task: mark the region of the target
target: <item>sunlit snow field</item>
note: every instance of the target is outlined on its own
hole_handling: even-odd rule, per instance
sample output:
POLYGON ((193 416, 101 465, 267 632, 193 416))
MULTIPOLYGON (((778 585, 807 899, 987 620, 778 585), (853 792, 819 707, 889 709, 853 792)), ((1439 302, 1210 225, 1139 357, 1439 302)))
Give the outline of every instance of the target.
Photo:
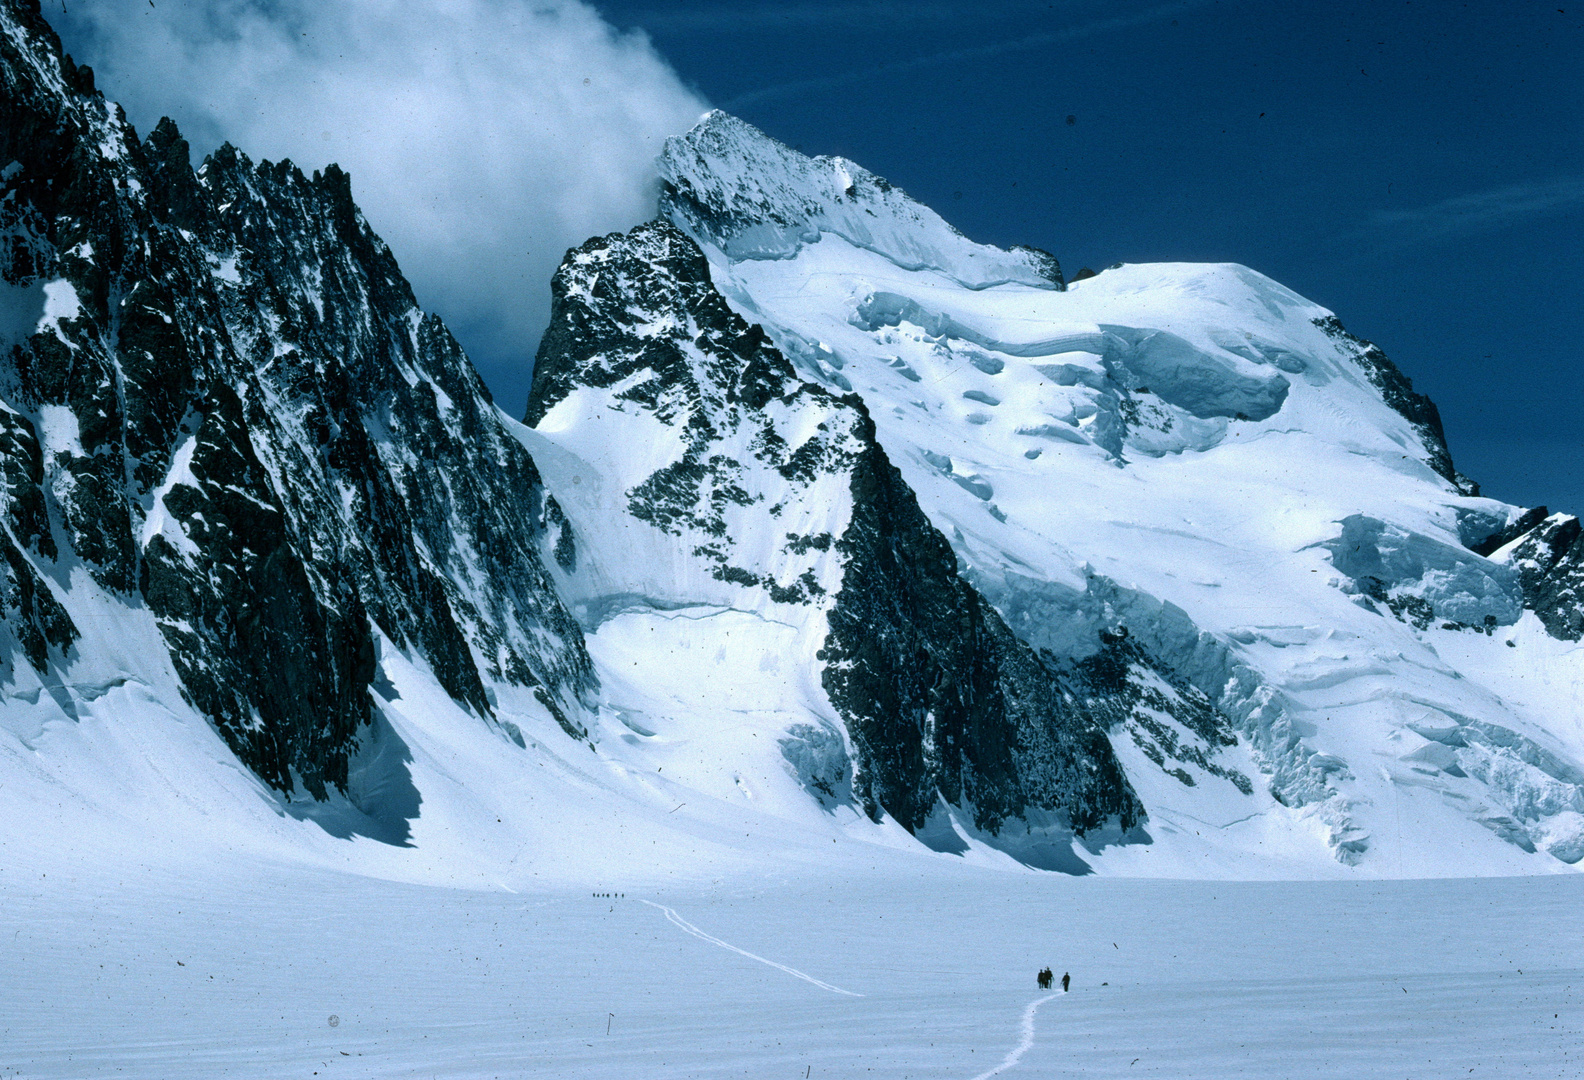
POLYGON ((1584 1076, 1584 882, 1578 876, 1411 882, 1240 883, 1086 879, 958 866, 932 856, 794 877, 755 874, 682 889, 621 889, 618 882, 529 894, 400 884, 326 871, 257 865, 179 877, 151 871, 0 873, 5 998, 0 1003, 0 1077, 519 1077, 969 1077, 1016 1076, 1321 1077, 1584 1076), (1042 964, 1073 975, 1071 993, 1037 991, 1034 974, 1042 964))

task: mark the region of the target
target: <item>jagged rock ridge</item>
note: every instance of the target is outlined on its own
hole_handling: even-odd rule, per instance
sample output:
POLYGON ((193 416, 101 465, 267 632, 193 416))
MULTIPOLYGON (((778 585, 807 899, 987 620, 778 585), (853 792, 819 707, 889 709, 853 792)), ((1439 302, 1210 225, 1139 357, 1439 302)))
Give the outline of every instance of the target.
POLYGON ((546 514, 533 461, 505 428, 480 380, 440 320, 420 311, 391 254, 353 204, 349 177, 334 167, 308 177, 288 163, 257 165, 227 146, 192 171, 187 144, 168 120, 143 141, 92 87, 91 75, 65 58, 36 4, 8 0, 0 10, 0 156, 5 162, 0 210, 7 339, 0 357, 7 633, 37 671, 70 667, 75 629, 61 602, 96 589, 111 604, 153 613, 184 692, 251 769, 276 788, 320 797, 346 783, 348 762, 368 718, 378 636, 426 664, 456 701, 487 717, 491 682, 536 687, 546 708, 572 731, 595 683, 577 626, 558 602, 535 548, 546 514))

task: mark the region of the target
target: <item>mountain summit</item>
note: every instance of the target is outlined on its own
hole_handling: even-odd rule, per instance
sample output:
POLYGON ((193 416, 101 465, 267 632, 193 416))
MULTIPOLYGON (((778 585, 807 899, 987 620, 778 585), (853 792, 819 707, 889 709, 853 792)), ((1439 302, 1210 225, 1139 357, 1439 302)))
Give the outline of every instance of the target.
MULTIPOLYGON (((942 619, 900 587, 921 565, 950 566, 963 598, 945 605, 1011 633, 1051 681, 1041 684, 1106 730, 1148 820, 1110 860, 1210 825, 1223 852, 1297 852, 1316 837, 1343 863, 1361 863, 1383 848, 1424 867, 1480 834, 1503 866, 1535 851, 1570 863, 1584 854, 1580 749, 1552 725, 1553 699, 1524 673, 1548 665, 1571 625, 1573 526, 1484 498, 1453 466, 1436 409, 1377 347, 1348 333, 1333 314, 1241 265, 1122 265, 1067 287, 1049 255, 978 246, 887 182, 842 159, 806 157, 718 111, 663 150, 662 222, 572 251, 557 278, 555 319, 540 351, 528 421, 600 482, 598 501, 564 501, 589 550, 584 570, 557 579, 590 630, 659 602, 800 627, 824 692, 801 700, 827 727, 786 742, 791 763, 827 762, 822 791, 851 764, 859 803, 886 811, 934 846, 1055 844, 1051 823, 1023 811, 984 813, 986 782, 918 784, 904 807, 866 785, 889 773, 877 748, 906 748, 917 778, 977 760, 984 743, 946 723, 935 694, 972 685, 959 670, 935 676, 902 631, 942 619), (917 671, 935 688, 914 704, 874 689, 901 687, 917 671), (846 602, 861 613, 863 652, 842 644, 846 602), (773 370, 770 387, 745 395, 731 380, 773 370), (799 457, 818 462, 802 492, 787 487, 799 457), (865 534, 888 539, 888 560, 859 547, 865 534), (777 603, 824 610, 821 617, 783 615, 777 603), (859 439, 834 455, 825 447, 837 431, 859 439), (841 480, 866 455, 892 471, 858 470, 841 480), (633 521, 609 513, 618 490, 633 521), (1395 824, 1412 803, 1413 830, 1395 824)), ((956 651, 988 658, 983 639, 963 639, 956 651)), ((1012 720, 1020 710, 1004 695, 990 710, 1012 720)), ((1011 746, 1029 747, 1028 729, 1011 724, 1011 746)))
POLYGON ((664 186, 662 212, 692 233, 708 240, 735 259, 787 259, 827 234, 880 255, 908 270, 936 270, 973 289, 1014 282, 1040 288, 1064 288, 1063 273, 1054 255, 1024 246, 1007 251, 970 241, 935 213, 880 177, 841 157, 805 157, 729 114, 717 110, 707 114, 687 136, 669 141, 658 163, 664 186))

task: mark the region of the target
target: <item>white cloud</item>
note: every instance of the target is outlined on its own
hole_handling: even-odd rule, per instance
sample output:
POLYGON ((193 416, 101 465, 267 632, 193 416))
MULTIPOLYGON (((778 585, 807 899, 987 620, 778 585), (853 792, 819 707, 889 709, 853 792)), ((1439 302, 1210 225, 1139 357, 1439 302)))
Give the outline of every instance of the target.
POLYGON ((141 133, 169 114, 201 155, 227 139, 256 160, 288 158, 308 171, 336 161, 351 174, 355 196, 373 225, 391 245, 424 306, 447 318, 509 412, 522 409, 531 352, 548 314, 549 278, 567 248, 595 234, 629 227, 653 214, 652 162, 666 136, 687 129, 707 106, 676 77, 641 34, 617 32, 579 0, 278 0, 72 0, 68 15, 52 14, 70 51, 95 68, 100 88, 123 105, 141 133))

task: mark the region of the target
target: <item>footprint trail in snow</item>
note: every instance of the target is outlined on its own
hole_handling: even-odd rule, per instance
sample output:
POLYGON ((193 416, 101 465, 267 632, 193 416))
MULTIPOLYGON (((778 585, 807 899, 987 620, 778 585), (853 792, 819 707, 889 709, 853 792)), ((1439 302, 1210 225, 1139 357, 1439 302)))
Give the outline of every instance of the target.
POLYGON ((801 971, 754 954, 706 933, 680 916, 675 910, 667 906, 639 898, 641 902, 662 911, 670 922, 687 933, 715 945, 774 968, 833 993, 855 997, 863 997, 864 995, 843 989, 817 979, 801 971))
POLYGON ((1035 1015, 1040 1006, 1059 997, 1054 993, 1047 993, 1031 1002, 1025 1010, 1022 1019, 1022 1037, 1020 1043, 1010 1051, 999 1065, 974 1077, 973 1080, 986 1080, 1004 1072, 1018 1064, 1034 1042, 1034 1025, 1035 1015))

